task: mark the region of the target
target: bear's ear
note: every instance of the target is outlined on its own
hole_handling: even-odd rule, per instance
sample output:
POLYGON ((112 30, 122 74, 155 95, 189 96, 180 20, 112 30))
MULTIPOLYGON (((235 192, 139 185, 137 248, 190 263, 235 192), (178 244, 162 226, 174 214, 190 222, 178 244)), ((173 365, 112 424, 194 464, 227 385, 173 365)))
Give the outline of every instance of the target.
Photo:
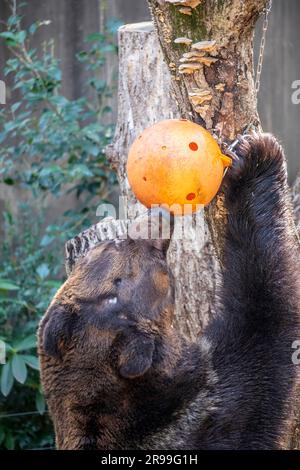
POLYGON ((71 338, 74 324, 74 313, 73 315, 63 306, 56 302, 55 304, 51 305, 46 313, 41 325, 41 330, 42 348, 46 354, 57 358, 61 358, 63 344, 71 338))
POLYGON ((153 337, 143 332, 132 332, 128 335, 126 335, 125 343, 123 344, 119 358, 119 372, 122 377, 130 379, 140 377, 145 374, 152 364, 154 350, 155 348, 153 337))
POLYGON ((149 210, 141 215, 132 222, 128 229, 128 234, 130 238, 136 240, 141 239, 150 245, 159 250, 165 255, 166 255, 174 229, 174 216, 170 214, 167 210, 161 207, 157 207, 149 210))

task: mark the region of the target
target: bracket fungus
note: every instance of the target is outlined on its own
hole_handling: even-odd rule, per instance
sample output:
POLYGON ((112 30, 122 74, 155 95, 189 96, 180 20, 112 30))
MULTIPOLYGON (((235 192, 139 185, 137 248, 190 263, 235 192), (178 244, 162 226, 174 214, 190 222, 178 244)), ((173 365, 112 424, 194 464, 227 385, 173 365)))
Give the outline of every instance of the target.
POLYGON ((214 63, 218 61, 220 59, 211 57, 207 57, 200 55, 198 56, 189 56, 189 58, 183 57, 178 61, 182 64, 179 67, 179 73, 192 73, 196 70, 200 70, 203 65, 209 67, 214 63))
POLYGON ((181 57, 180 62, 195 62, 200 61, 201 58, 205 56, 205 52, 191 51, 193 52, 188 52, 183 54, 182 59, 181 57))
POLYGON ((209 109, 210 109, 210 106, 207 104, 203 105, 195 106, 195 108, 194 108, 197 113, 201 115, 200 116, 204 118, 204 117, 209 109))
POLYGON ((203 0, 164 0, 168 3, 170 3, 174 5, 179 6, 189 7, 193 9, 197 7, 202 1, 203 0))
POLYGON ((212 41, 202 41, 192 44, 191 48, 194 50, 203 51, 208 53, 215 52, 216 50, 216 41, 214 40, 210 40, 212 41))
MULTIPOLYGON (((216 57, 210 57, 209 53, 216 51, 216 41, 212 40, 213 41, 202 41, 192 44, 191 51, 183 54, 179 61, 181 64, 179 67, 179 73, 190 74, 194 73, 194 71, 199 70, 203 65, 209 67, 220 59, 216 57)), ((190 40, 186 38, 179 38, 174 41, 178 43, 183 42, 187 44, 190 40)))
POLYGON ((188 38, 184 37, 179 37, 174 40, 174 43, 179 44, 183 44, 190 45, 192 42, 192 40, 188 38))
POLYGON ((192 74, 196 71, 201 69, 202 65, 202 64, 198 62, 199 63, 185 63, 180 65, 178 70, 180 74, 192 74))
POLYGON ((203 57, 199 59, 199 63, 200 62, 204 65, 208 67, 209 67, 213 64, 217 62, 219 60, 218 58, 210 57, 203 57))
POLYGON ((196 88, 194 88, 189 94, 190 102, 191 102, 193 106, 198 106, 202 105, 202 104, 212 100, 212 95, 210 91, 208 90, 203 90, 196 88))

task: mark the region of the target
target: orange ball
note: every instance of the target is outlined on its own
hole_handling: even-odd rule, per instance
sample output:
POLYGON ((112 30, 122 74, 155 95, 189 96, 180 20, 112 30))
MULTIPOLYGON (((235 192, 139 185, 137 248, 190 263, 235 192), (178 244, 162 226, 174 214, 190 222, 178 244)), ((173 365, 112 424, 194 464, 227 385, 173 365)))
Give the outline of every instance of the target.
POLYGON ((127 169, 128 179, 132 189, 138 200, 148 208, 156 204, 169 206, 169 210, 176 215, 183 214, 184 206, 192 212, 198 209, 197 205, 206 205, 214 198, 221 184, 224 173, 224 168, 231 165, 231 159, 222 154, 220 147, 208 131, 199 125, 184 119, 162 121, 144 130, 133 143, 130 150, 127 163, 127 169))

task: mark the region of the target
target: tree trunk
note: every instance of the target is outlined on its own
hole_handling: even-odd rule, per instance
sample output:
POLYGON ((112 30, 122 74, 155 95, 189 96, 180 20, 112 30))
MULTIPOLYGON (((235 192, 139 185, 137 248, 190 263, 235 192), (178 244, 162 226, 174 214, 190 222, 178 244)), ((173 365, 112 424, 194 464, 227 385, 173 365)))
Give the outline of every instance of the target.
POLYGON ((257 117, 253 70, 253 40, 255 23, 266 4, 266 0, 249 0, 245 1, 235 0, 204 0, 200 1, 182 0, 148 0, 164 55, 172 77, 172 85, 180 112, 182 116, 201 123, 208 129, 217 131, 222 138, 234 139, 239 132, 248 124, 253 117, 257 117), (194 4, 194 8, 185 5, 194 4))
MULTIPOLYGON (((162 49, 172 77, 172 87, 181 116, 200 123, 218 137, 221 144, 232 140, 252 122, 259 122, 254 81, 253 50, 254 27, 268 0, 148 0, 162 49)), ((207 209, 207 220, 219 259, 222 259, 222 244, 226 215, 223 209, 221 193, 207 209)))

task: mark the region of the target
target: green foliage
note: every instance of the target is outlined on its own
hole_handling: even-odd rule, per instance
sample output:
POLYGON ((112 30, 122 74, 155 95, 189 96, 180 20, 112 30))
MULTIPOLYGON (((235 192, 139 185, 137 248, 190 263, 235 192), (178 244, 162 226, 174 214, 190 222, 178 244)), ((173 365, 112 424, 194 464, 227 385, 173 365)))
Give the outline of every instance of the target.
POLYGON ((50 22, 39 21, 24 29, 22 16, 15 14, 8 19, 6 28, 0 32, 0 40, 4 42, 11 54, 5 68, 5 74, 13 84, 14 104, 0 109, 0 183, 4 189, 8 187, 22 195, 17 212, 7 207, 0 216, 0 229, 4 236, 0 252, 0 340, 4 342, 6 351, 6 363, 0 366, 0 447, 9 449, 20 448, 53 447, 53 430, 47 413, 39 379, 39 366, 36 348, 36 333, 38 322, 56 291, 64 280, 63 257, 63 247, 66 240, 94 222, 95 208, 101 201, 106 201, 116 182, 115 175, 110 169, 105 157, 104 148, 110 141, 113 133, 112 112, 107 103, 114 90, 114 84, 103 81, 101 71, 109 54, 117 54, 114 36, 118 23, 111 22, 104 33, 89 34, 86 43, 86 50, 78 52, 77 59, 88 72, 86 96, 72 101, 63 95, 60 65, 54 53, 54 44, 51 40, 39 50, 33 48, 32 41, 37 30, 50 22), (59 207, 70 193, 77 199, 76 211, 71 205, 54 223, 47 224, 52 208, 49 204, 49 194, 54 208, 59 207))
MULTIPOLYGON (((62 282, 61 269, 61 257, 58 250, 46 250, 39 241, 42 235, 42 223, 31 224, 29 207, 23 207, 23 212, 16 221, 8 212, 4 214, 4 227, 5 235, 1 254, 0 277, 0 322, 1 340, 5 342, 6 356, 6 364, 0 367, 0 406, 1 414, 13 414, 17 412, 36 411, 42 415, 45 411, 45 404, 39 381, 39 366, 36 351, 36 334, 37 324, 41 316, 45 311, 51 299, 62 282)), ((48 416, 46 413, 43 417, 35 415, 0 419, 0 436, 3 435, 2 446, 10 448, 27 446, 31 448, 53 443, 52 430, 48 416), (28 427, 30 423, 34 423, 33 428, 28 436, 28 427)))
POLYGON ((5 184, 11 186, 19 184, 30 189, 36 196, 39 192, 52 193, 57 197, 62 195, 67 184, 71 184, 71 189, 78 197, 83 193, 98 195, 101 190, 105 191, 107 184, 114 182, 114 174, 109 170, 103 149, 111 140, 113 127, 103 123, 103 118, 111 113, 111 109, 106 103, 111 94, 111 87, 103 80, 98 78, 106 59, 107 54, 115 53, 116 49, 111 32, 92 34, 87 39, 88 48, 78 54, 78 58, 93 76, 87 81, 91 89, 93 99, 82 98, 71 101, 61 94, 62 77, 59 62, 53 54, 53 41, 43 45, 43 55, 35 49, 29 49, 30 38, 45 22, 34 23, 27 31, 21 29, 21 18, 7 22, 9 30, 0 34, 12 56, 7 62, 4 75, 13 77, 13 88, 18 94, 18 99, 8 111, 5 107, 0 115, 3 126, 0 135, 0 176, 5 184))

